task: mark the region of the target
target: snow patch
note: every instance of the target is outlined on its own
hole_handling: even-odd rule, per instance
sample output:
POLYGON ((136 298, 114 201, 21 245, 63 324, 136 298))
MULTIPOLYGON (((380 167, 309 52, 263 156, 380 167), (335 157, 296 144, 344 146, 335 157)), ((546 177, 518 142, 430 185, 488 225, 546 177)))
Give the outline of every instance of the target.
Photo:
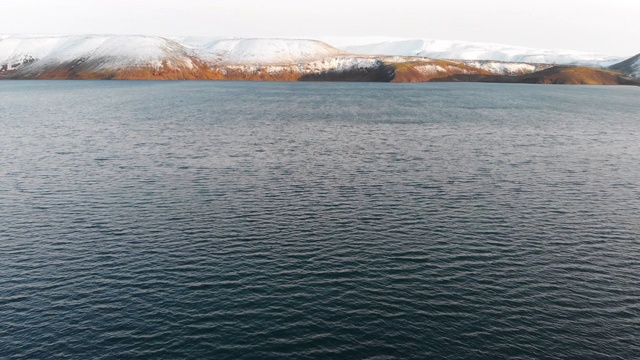
POLYGON ((439 65, 435 64, 424 64, 426 65, 421 65, 415 66, 415 69, 424 75, 429 75, 429 76, 442 74, 446 74, 451 70, 460 70, 460 69, 454 66, 447 69, 439 65))
POLYGON ((376 59, 372 58, 342 57, 337 57, 311 62, 305 65, 304 70, 305 72, 310 73, 332 71, 341 72, 356 69, 373 69, 382 66, 382 62, 376 59))
POLYGON ((465 65, 491 72, 492 74, 499 75, 514 76, 528 74, 546 69, 552 66, 547 64, 512 63, 508 62, 488 61, 464 61, 465 65))

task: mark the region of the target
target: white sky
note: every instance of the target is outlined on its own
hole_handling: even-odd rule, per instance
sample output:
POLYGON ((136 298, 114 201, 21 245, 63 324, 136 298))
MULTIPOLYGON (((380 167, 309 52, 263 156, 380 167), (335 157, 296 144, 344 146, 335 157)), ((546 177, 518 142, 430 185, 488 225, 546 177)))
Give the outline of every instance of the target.
POLYGON ((159 0, 148 1, 124 0, 0 0, 0 34, 135 34, 173 36, 296 37, 334 40, 338 37, 380 36, 387 37, 480 41, 544 48, 558 48, 618 55, 633 55, 640 52, 640 0, 540 0, 530 1, 506 0, 407 0, 401 1, 381 0, 327 0, 319 1, 289 0, 159 0))

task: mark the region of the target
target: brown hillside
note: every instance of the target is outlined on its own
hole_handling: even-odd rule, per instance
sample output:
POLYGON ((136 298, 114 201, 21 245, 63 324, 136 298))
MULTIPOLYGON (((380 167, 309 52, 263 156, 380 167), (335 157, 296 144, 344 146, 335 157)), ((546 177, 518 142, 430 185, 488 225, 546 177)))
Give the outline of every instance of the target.
POLYGON ((509 83, 553 84, 603 85, 640 85, 640 80, 627 78, 620 72, 577 66, 557 66, 529 74, 516 76, 494 75, 489 71, 454 61, 427 59, 408 59, 408 61, 380 61, 378 65, 366 68, 353 68, 338 70, 319 71, 304 67, 297 64, 269 66, 211 65, 191 56, 192 67, 170 65, 165 62, 161 67, 145 66, 116 68, 105 70, 88 63, 78 61, 61 65, 39 72, 30 72, 26 71, 4 74, 1 78, 40 79, 89 79, 93 80, 104 79, 129 80, 236 80, 259 81, 348 81, 415 82, 443 81, 450 82, 486 82, 509 83))
POLYGON ((606 70, 577 66, 557 66, 547 69, 526 75, 516 76, 505 76, 469 74, 455 75, 446 78, 433 80, 437 81, 485 82, 508 83, 550 84, 587 85, 640 85, 640 82, 626 78, 620 73, 606 70))
POLYGON ((621 74, 617 72, 579 66, 571 67, 559 66, 531 74, 517 77, 524 83, 549 84, 563 84, 586 85, 618 85, 627 84, 626 80, 622 78, 621 74))
POLYGON ((487 75, 491 73, 462 63, 443 60, 433 60, 427 62, 423 61, 417 61, 388 64, 388 66, 394 70, 395 76, 391 82, 424 82, 433 81, 437 79, 442 79, 461 74, 480 74, 487 75))

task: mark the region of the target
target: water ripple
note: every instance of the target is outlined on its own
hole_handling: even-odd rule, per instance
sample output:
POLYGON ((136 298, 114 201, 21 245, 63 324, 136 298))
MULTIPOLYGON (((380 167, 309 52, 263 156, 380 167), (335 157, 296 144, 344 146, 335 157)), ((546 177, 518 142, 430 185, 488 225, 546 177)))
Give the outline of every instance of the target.
POLYGON ((0 353, 6 358, 365 358, 602 358, 627 359, 640 357, 640 178, 636 89, 609 87, 543 87, 479 84, 424 84, 420 85, 97 82, 5 82, 0 83, 4 112, 0 127, 0 202, 0 353))

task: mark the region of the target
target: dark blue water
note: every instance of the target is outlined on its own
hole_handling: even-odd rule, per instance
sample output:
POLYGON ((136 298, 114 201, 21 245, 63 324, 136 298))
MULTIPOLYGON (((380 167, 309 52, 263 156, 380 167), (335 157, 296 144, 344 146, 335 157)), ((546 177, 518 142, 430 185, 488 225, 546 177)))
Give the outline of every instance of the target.
POLYGON ((120 359, 125 358, 376 358, 583 358, 640 358, 640 88, 630 87, 584 87, 473 84, 394 84, 177 82, 1 81, 0 94, 0 358, 120 359))

